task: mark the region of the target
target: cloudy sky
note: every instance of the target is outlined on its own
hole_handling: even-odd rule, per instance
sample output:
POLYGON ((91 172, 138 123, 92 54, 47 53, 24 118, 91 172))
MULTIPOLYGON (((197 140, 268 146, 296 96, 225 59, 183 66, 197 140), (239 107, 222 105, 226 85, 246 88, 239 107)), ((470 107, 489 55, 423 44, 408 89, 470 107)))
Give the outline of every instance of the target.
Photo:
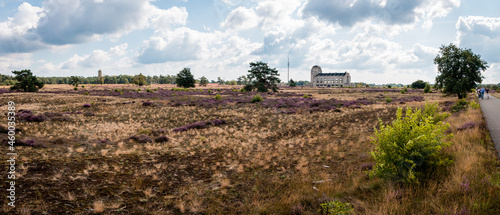
POLYGON ((96 76, 99 69, 108 75, 128 74, 165 75, 175 75, 185 67, 189 67, 196 78, 206 76, 210 81, 221 77, 227 81, 247 74, 250 62, 260 60, 279 70, 283 81, 287 79, 287 57, 290 57, 290 78, 297 80, 309 80, 311 66, 320 65, 324 72, 350 72, 353 82, 382 83, 410 83, 418 79, 433 82, 438 71, 433 63, 441 45, 454 43, 463 48, 470 48, 489 63, 490 67, 484 74, 484 83, 500 83, 500 1, 496 0, 155 0, 51 0, 39 1, 0 0, 0 74, 11 74, 12 70, 30 69, 38 76, 96 76))

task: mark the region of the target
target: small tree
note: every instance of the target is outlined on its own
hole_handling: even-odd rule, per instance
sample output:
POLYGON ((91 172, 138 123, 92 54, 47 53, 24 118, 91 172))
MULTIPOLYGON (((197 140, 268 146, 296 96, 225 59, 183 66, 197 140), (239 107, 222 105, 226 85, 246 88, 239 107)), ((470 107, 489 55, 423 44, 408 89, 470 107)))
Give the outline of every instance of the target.
POLYGON ((430 93, 431 91, 431 87, 429 83, 426 83, 425 87, 424 88, 424 93, 430 93))
POLYGON ((422 80, 418 80, 414 82, 411 85, 412 88, 415 89, 424 89, 426 85, 426 84, 427 83, 422 80))
POLYGON ((18 82, 13 85, 10 89, 13 90, 22 90, 25 92, 36 92, 44 86, 44 83, 40 81, 34 76, 30 70, 23 70, 19 71, 11 71, 16 75, 15 78, 18 82))
POLYGON ((133 77, 132 82, 136 85, 140 86, 147 85, 146 77, 140 73, 140 74, 133 77))
POLYGON ((260 92, 266 92, 270 89, 277 93, 277 85, 280 81, 278 77, 279 76, 278 71, 276 68, 271 69, 267 64, 259 61, 257 62, 250 62, 250 70, 247 71, 251 74, 246 75, 250 81, 252 89, 256 89, 260 92))
POLYGON ((185 68, 177 74, 176 82, 178 87, 188 88, 193 87, 195 87, 195 80, 193 75, 191 74, 190 69, 191 68, 185 68))
POLYGON ((452 161, 444 155, 442 149, 452 143, 444 141, 453 136, 444 134, 449 125, 442 122, 448 115, 439 113, 439 109, 437 104, 426 104, 425 109, 414 109, 407 107, 406 112, 403 117, 402 108, 398 108, 396 120, 393 121, 391 125, 384 125, 380 119, 380 129, 375 129, 375 135, 372 139, 372 143, 376 145, 376 149, 370 153, 376 162, 376 164, 370 173, 371 177, 376 176, 399 182, 410 184, 417 183, 422 179, 428 178, 438 167, 450 164, 452 161))
POLYGON ((208 82, 208 79, 204 76, 203 75, 200 79, 200 85, 203 86, 207 86, 208 82))
POLYGON ((79 78, 75 76, 71 76, 70 79, 70 85, 73 85, 74 87, 78 87, 80 80, 79 78))
POLYGON ((436 78, 436 88, 439 89, 443 88, 443 93, 449 94, 457 94, 459 99, 465 98, 470 90, 480 83, 481 83, 483 78, 480 71, 485 71, 488 67, 487 62, 481 59, 480 55, 475 54, 469 49, 461 49, 452 44, 441 47, 438 56, 434 59, 434 63, 438 66, 438 73, 440 73, 436 78))
POLYGON ((292 80, 294 79, 290 79, 289 86, 292 87, 296 87, 296 83, 292 80))

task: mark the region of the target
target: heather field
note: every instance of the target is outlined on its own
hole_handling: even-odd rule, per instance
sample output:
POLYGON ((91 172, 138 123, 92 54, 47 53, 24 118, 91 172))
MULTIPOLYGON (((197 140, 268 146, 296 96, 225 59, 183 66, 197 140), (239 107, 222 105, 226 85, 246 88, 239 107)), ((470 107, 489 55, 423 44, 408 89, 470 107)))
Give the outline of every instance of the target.
MULTIPOLYGON (((333 200, 337 200, 352 204, 354 214, 500 214, 500 166, 490 139, 480 110, 473 105, 453 114, 444 121, 451 125, 446 132, 453 135, 450 146, 443 150, 455 162, 420 185, 403 186, 378 178, 370 178, 367 172, 375 165, 370 153, 375 147, 370 139, 380 120, 387 125, 395 119, 397 107, 423 107, 426 103, 437 103, 442 111, 449 112, 457 97, 446 97, 437 92, 425 93, 421 90, 410 90, 402 95, 399 89, 365 88, 282 88, 276 93, 261 93, 262 101, 252 101, 258 92, 239 92, 240 87, 208 85, 185 92, 170 85, 154 85, 143 87, 124 85, 85 86, 75 90, 70 85, 48 85, 37 93, 13 93, 0 89, 1 111, 6 112, 8 100, 16 103, 18 125, 16 151, 18 155, 16 173, 17 199, 15 209, 3 203, 0 213, 21 214, 303 214, 322 214, 320 204, 333 200)), ((1 127, 3 146, 7 148, 5 127, 1 127)), ((8 119, 5 115, 0 119, 1 125, 5 125, 8 119)), ((1 160, 1 166, 7 166, 6 158, 1 160)), ((469 101, 475 104, 474 97, 470 96, 469 101)), ((0 187, 5 190, 7 185, 3 183, 0 187)), ((0 176, 4 180, 6 173, 0 176)))

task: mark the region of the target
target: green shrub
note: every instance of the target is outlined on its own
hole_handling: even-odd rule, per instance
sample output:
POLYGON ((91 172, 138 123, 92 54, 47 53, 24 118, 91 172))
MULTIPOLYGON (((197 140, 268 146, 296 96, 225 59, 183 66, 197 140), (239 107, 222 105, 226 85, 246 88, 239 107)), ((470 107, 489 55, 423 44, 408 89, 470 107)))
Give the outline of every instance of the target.
POLYGON ((221 95, 220 94, 216 94, 215 99, 220 100, 221 100, 221 95))
POLYGON ((84 95, 89 95, 89 92, 85 92, 84 95))
POLYGON ((146 91, 147 92, 154 92, 154 91, 148 88, 146 91))
POLYGON ((137 89, 137 92, 140 92, 141 90, 142 89, 137 89))
POLYGON ((83 86, 82 84, 82 88, 85 88, 84 84, 83 86))
POLYGON ((248 92, 253 90, 254 88, 254 86, 250 84, 246 84, 248 85, 245 85, 243 89, 246 91, 248 91, 248 92))
POLYGON ((386 97, 385 101, 388 103, 392 102, 394 100, 390 97, 386 97))
POLYGON ((399 183, 412 184, 417 183, 431 175, 435 171, 437 167, 444 166, 453 162, 442 153, 442 148, 450 145, 452 143, 443 140, 452 136, 443 134, 449 125, 435 120, 444 116, 436 114, 435 105, 426 105, 425 110, 407 108, 405 116, 403 118, 402 109, 398 108, 396 121, 395 119, 391 125, 384 126, 380 119, 380 129, 375 129, 375 135, 372 139, 372 143, 376 145, 375 151, 370 152, 376 163, 373 169, 370 173, 371 177, 379 177, 391 180, 399 183))
POLYGON ((403 88, 400 92, 402 93, 400 94, 404 94, 408 92, 408 90, 406 86, 404 87, 403 88))
POLYGON ((455 113, 465 109, 467 108, 469 103, 464 99, 459 99, 451 108, 451 112, 455 113))
POLYGON ((442 122, 443 121, 452 114, 446 113, 440 113, 440 109, 437 103, 430 104, 426 103, 424 108, 423 113, 425 116, 429 116, 433 118, 434 119, 434 123, 442 122))
POLYGON ((77 89, 78 91, 78 87, 77 87, 72 88, 76 91, 77 89))
POLYGON ((305 98, 309 98, 309 95, 307 94, 305 94, 301 97, 305 98))
POLYGON ((240 92, 246 92, 245 88, 241 88, 243 89, 240 89, 240 92))
POLYGON ((254 96, 251 101, 253 103, 260 102, 264 100, 261 96, 262 95, 258 94, 254 96))
POLYGON ((469 104, 471 108, 475 109, 479 109, 480 108, 480 104, 475 102, 476 101, 471 101, 473 102, 469 102, 471 103, 469 104))
POLYGON ((347 215, 353 212, 355 210, 354 209, 350 203, 345 203, 341 201, 337 200, 332 200, 334 201, 329 201, 321 204, 320 207, 321 205, 322 210, 319 210, 323 213, 321 214, 334 215, 347 215))
POLYGON ((431 88, 430 84, 426 83, 425 87, 424 88, 424 93, 430 93, 431 92, 431 88))

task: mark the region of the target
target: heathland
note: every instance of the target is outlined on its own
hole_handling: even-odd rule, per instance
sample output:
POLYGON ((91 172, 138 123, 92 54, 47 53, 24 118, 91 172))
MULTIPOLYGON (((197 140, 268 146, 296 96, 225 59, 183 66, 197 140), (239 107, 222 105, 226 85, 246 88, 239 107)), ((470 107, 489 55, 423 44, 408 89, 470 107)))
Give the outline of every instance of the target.
MULTIPOLYGON (((2 203, 1 213, 33 214, 96 214, 321 214, 321 204, 335 200, 351 204, 353 214, 500 214, 500 166, 476 99, 469 95, 467 104, 457 107, 455 97, 447 97, 438 92, 425 93, 421 90, 410 90, 402 95, 399 89, 375 88, 282 88, 276 93, 241 92, 238 88, 210 86, 188 90, 177 89, 169 85, 155 85, 139 87, 131 85, 86 85, 76 90, 67 85, 48 85, 36 93, 13 93, 1 90, 0 103, 5 110, 9 101, 15 102, 18 117, 16 150, 18 157, 16 172, 18 189, 15 209, 2 203), (371 138, 380 120, 386 125, 395 119, 397 108, 424 107, 426 103, 436 103, 441 111, 452 113, 445 121, 450 125, 446 132, 453 135, 450 146, 442 150, 454 163, 437 172, 429 179, 415 185, 402 185, 367 175, 375 163, 370 153, 375 147, 371 138)), ((6 115, 0 121, 3 126, 7 121, 6 115)), ((2 128, 2 139, 6 139, 5 128, 2 128)), ((6 160, 2 158, 1 166, 7 166, 6 160)))

